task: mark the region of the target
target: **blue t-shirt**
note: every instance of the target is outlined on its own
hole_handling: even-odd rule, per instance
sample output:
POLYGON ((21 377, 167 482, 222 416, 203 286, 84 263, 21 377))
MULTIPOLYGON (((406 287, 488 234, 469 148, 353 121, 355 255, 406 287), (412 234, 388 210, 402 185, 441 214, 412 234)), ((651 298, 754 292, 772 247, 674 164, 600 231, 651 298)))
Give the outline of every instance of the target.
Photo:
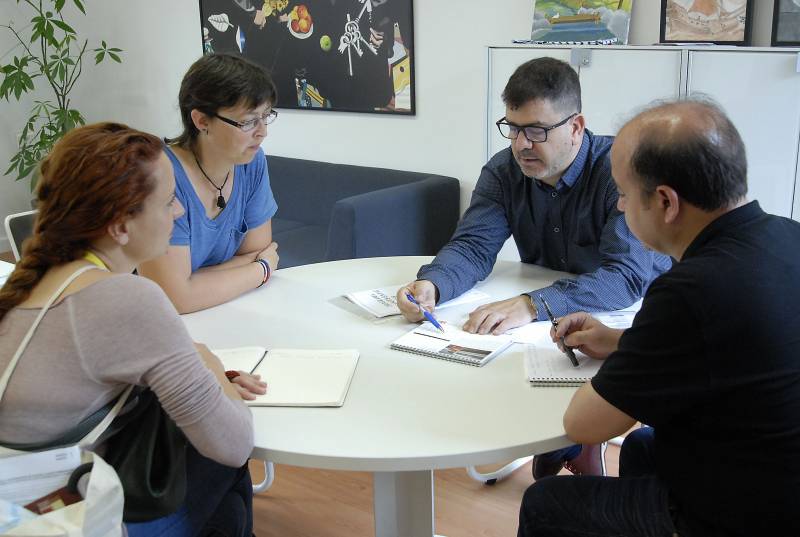
POLYGON ((273 217, 277 210, 277 205, 270 187, 266 158, 260 147, 250 164, 234 166, 232 191, 225 207, 214 220, 207 217, 205 208, 196 193, 180 162, 168 146, 165 150, 173 165, 176 184, 176 196, 185 209, 185 213, 175 221, 170 244, 174 246, 189 246, 190 250, 192 273, 202 267, 220 264, 232 258, 240 247, 248 230, 259 227, 273 217))

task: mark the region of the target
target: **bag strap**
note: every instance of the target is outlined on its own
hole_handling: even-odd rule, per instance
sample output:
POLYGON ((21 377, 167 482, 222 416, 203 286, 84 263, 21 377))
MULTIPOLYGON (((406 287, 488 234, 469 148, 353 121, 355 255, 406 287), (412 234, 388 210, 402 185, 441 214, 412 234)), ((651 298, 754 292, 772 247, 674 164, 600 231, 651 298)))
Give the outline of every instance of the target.
MULTIPOLYGON (((51 306, 71 283, 80 275, 90 270, 99 269, 95 265, 88 265, 80 268, 70 275, 49 298, 39 313, 23 339, 0 379, 0 403, 4 395, 10 379, 21 357, 44 316, 51 306)), ((102 421, 79 442, 79 446, 84 447, 94 443, 110 424, 123 406, 134 385, 130 385, 120 396, 118 400, 102 421)))

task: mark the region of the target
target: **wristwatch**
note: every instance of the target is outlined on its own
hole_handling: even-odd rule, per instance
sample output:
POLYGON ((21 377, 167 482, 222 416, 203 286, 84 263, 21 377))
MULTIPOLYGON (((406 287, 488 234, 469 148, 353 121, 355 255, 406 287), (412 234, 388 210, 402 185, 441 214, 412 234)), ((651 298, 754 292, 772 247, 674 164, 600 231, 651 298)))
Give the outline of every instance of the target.
POLYGON ((527 293, 523 293, 519 296, 523 296, 528 298, 530 303, 530 305, 533 311, 533 318, 534 320, 538 320, 538 309, 532 295, 527 293))

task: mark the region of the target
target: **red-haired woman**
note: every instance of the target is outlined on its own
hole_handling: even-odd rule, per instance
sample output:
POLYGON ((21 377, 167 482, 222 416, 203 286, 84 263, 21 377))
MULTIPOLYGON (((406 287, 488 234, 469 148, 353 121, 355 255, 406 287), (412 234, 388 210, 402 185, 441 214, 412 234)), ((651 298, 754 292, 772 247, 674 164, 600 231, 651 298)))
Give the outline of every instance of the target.
POLYGON ((129 535, 226 535, 251 537, 252 493, 246 462, 253 445, 252 416, 240 398, 264 392, 265 385, 253 377, 243 375, 236 385, 227 381, 220 361, 205 349, 196 348, 172 304, 153 281, 130 274, 136 265, 166 252, 174 221, 184 210, 175 199, 175 183, 171 165, 158 138, 118 124, 104 123, 78 128, 65 135, 42 164, 38 195, 38 213, 33 236, 25 243, 22 257, 0 293, 0 374, 6 370, 39 312, 64 283, 73 278, 46 313, 15 367, 0 405, 0 443, 29 444, 51 442, 118 397, 129 385, 149 387, 191 444, 187 454, 187 496, 179 511, 153 521, 127 525, 129 535))

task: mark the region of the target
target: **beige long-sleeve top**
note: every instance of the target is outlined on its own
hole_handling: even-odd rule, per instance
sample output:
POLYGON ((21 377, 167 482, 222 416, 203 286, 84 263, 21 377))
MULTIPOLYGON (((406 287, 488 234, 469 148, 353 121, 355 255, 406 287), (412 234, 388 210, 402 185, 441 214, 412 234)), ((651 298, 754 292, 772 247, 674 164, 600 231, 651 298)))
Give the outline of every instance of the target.
MULTIPOLYGON (((178 314, 161 289, 150 280, 132 275, 116 275, 101 280, 67 297, 47 312, 16 368, 0 405, 0 441, 19 443, 45 442, 56 438, 115 398, 130 384, 151 387, 168 414, 184 432, 191 443, 201 454, 228 466, 241 466, 254 447, 252 416, 247 406, 226 396, 213 373, 205 366, 178 314)), ((5 369, 40 309, 14 308, 0 323, 0 373, 5 369)))

